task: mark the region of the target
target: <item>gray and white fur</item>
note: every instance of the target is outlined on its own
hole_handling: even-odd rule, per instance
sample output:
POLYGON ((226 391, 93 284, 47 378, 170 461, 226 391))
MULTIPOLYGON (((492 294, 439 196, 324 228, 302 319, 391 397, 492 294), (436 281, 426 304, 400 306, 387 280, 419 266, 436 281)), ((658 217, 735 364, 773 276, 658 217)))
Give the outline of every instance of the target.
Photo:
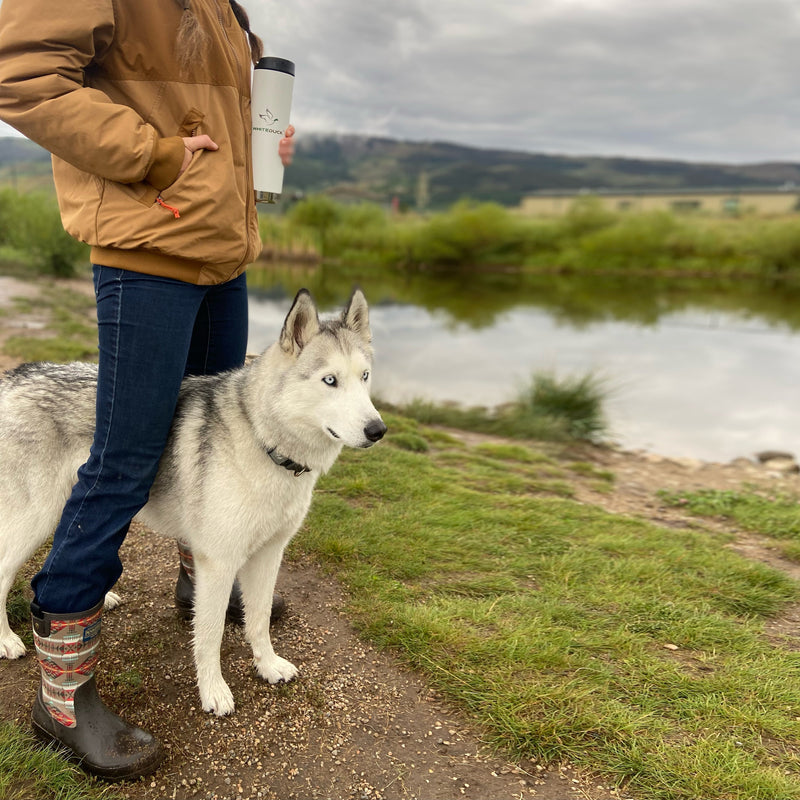
MULTIPOLYGON (((220 715, 232 713, 235 700, 221 673, 220 652, 227 602, 234 581, 238 576, 245 604, 245 635, 251 645, 258 674, 271 683, 290 680, 298 674, 294 665, 274 653, 269 630, 271 600, 284 549, 305 519, 316 480, 332 466, 344 445, 366 449, 382 438, 386 428, 369 397, 373 356, 367 301, 358 289, 339 319, 321 322, 309 292, 299 291, 276 343, 246 367, 214 376, 190 377, 184 381, 171 432, 148 503, 136 517, 155 531, 189 544, 195 559, 194 653, 202 708, 220 715)), ((10 628, 5 611, 7 596, 17 571, 53 532, 81 464, 86 460, 93 435, 97 371, 93 364, 64 364, 26 364, 4 375, 0 385, 0 658, 20 658, 26 649, 10 628)), ((110 592, 107 607, 118 601, 110 592)))

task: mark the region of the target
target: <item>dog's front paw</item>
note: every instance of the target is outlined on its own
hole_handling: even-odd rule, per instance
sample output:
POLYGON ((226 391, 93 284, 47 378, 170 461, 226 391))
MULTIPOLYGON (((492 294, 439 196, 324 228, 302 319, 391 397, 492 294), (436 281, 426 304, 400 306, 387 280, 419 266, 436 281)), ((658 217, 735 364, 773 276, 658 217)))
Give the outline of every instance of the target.
POLYGON ((10 631, 9 634, 0 640, 0 658, 5 658, 11 660, 19 658, 25 654, 26 650, 25 646, 19 636, 10 631))
POLYGON ((200 693, 203 711, 212 712, 218 716, 224 716, 233 712, 235 707, 232 693, 223 679, 214 682, 209 686, 200 686, 200 693))
POLYGON ((105 595, 104 602, 104 610, 108 611, 118 607, 118 606, 122 604, 122 599, 119 595, 114 592, 109 592, 105 595))
POLYGON ((256 661, 255 664, 258 674, 270 683, 274 684, 282 682, 288 682, 295 678, 299 673, 296 667, 290 662, 274 654, 270 659, 264 659, 256 661))

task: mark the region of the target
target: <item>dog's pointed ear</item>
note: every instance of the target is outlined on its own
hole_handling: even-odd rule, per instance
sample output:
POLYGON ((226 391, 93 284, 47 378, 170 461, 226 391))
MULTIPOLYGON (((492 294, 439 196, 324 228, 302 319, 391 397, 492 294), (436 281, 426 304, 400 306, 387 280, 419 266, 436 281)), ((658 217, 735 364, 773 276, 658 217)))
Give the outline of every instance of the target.
POLYGON ((355 333, 364 340, 366 344, 371 344, 371 331, 369 321, 369 313, 367 301, 363 293, 360 289, 355 289, 351 297, 347 306, 342 315, 342 324, 355 333))
POLYGON ((282 350, 289 354, 298 355, 303 348, 307 345, 311 338, 319 332, 320 326, 317 308, 309 292, 302 288, 297 294, 293 304, 285 320, 279 339, 279 343, 282 350))

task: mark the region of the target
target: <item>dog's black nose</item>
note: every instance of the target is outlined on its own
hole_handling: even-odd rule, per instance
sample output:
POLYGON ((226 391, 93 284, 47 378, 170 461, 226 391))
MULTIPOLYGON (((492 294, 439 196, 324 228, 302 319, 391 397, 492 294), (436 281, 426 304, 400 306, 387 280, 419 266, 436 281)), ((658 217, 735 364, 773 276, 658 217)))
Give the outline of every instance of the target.
POLYGON ((387 426, 379 419, 371 421, 365 428, 364 433, 367 439, 372 442, 377 442, 382 439, 387 430, 387 426))

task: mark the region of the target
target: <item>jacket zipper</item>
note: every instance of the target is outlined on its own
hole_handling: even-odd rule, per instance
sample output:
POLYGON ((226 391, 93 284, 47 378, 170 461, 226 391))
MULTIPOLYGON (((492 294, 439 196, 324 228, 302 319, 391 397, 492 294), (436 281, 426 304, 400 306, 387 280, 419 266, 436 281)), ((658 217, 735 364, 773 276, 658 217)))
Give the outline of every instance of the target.
MULTIPOLYGON (((232 42, 227 30, 220 7, 217 5, 216 10, 218 19, 220 26, 233 55, 240 74, 243 72, 243 66, 238 54, 235 44, 232 42)), ((248 177, 249 196, 253 198, 253 170, 252 163, 248 163, 247 169, 248 177)), ((255 211, 255 203, 250 203, 247 208, 247 218, 248 224, 252 219, 252 215, 255 211)), ((250 243, 248 238, 244 245, 243 259, 246 256, 250 243)), ((245 79, 245 83, 249 83, 251 76, 249 66, 247 67, 245 79)), ((243 118, 243 123, 246 129, 250 124, 250 120, 243 118)), ((247 39, 247 34, 240 27, 241 34, 247 39)), ((247 143, 245 143, 245 153, 248 149, 247 143)), ((251 162, 251 156, 247 161, 251 162)))
POLYGON ((238 69, 241 74, 242 71, 242 65, 235 47, 228 34, 227 28, 226 28, 222 13, 218 5, 216 8, 217 16, 220 26, 234 57, 238 69))
POLYGON ((156 199, 156 203, 165 209, 171 211, 175 219, 180 219, 180 213, 178 208, 167 204, 160 195, 156 199))

